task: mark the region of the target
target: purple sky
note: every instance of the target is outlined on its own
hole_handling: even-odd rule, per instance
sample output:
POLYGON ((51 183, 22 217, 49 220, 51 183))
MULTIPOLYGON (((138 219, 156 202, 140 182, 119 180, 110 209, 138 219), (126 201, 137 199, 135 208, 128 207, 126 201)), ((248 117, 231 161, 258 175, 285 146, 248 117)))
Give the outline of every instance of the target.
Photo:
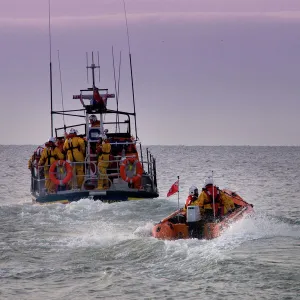
MULTIPOLYGON (((300 83, 300 0, 126 0, 133 64, 139 137, 144 144, 227 145, 300 145, 300 83)), ((0 0, 0 30, 1 52, 0 59, 1 121, 0 136, 2 144, 41 144, 49 138, 50 126, 48 15, 48 0, 0 0)), ((114 91, 111 51, 113 45, 117 59, 122 50, 122 62, 120 92, 120 109, 131 109, 131 90, 129 76, 127 39, 122 0, 51 0, 51 14, 54 109, 62 109, 57 54, 59 49, 61 65, 65 109, 80 108, 72 95, 89 86, 86 81, 85 58, 86 51, 100 51, 101 86, 114 91)), ((62 117, 55 117, 55 125, 62 125, 62 117)))

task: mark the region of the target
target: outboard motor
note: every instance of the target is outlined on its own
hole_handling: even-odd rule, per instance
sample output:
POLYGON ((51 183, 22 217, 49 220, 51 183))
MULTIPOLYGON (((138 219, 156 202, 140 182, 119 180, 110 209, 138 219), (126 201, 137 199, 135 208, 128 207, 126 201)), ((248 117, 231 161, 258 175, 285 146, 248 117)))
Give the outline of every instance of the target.
POLYGON ((200 207, 198 206, 188 206, 187 208, 186 215, 187 225, 188 223, 189 236, 193 238, 200 238, 202 235, 201 216, 200 211, 200 207))

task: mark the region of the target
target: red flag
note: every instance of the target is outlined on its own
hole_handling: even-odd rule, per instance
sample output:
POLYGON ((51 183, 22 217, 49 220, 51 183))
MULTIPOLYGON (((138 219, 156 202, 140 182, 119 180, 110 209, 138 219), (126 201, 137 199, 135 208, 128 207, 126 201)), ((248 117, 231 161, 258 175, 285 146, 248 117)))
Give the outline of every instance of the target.
POLYGON ((172 195, 177 192, 178 192, 179 188, 179 180, 177 180, 171 187, 168 192, 167 197, 171 196, 172 195))
POLYGON ((103 101, 103 100, 100 94, 98 89, 96 88, 94 88, 93 93, 93 99, 94 103, 103 104, 104 104, 103 101))

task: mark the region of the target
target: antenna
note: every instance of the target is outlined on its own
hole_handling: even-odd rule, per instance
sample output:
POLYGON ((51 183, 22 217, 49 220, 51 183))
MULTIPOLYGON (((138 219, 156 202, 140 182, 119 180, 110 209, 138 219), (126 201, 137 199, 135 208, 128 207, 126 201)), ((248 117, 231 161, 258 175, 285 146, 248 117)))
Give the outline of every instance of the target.
POLYGON ((100 82, 100 69, 99 56, 99 51, 97 51, 98 62, 99 70, 99 84, 100 82))
POLYGON ((51 121, 51 136, 53 136, 53 101, 52 82, 52 53, 51 48, 52 50, 51 32, 51 9, 50 0, 48 0, 48 9, 49 17, 48 15, 49 23, 49 32, 48 30, 49 36, 49 57, 50 65, 49 63, 50 73, 50 103, 51 111, 50 115, 51 121))
MULTIPOLYGON (((93 88, 94 86, 95 88, 95 81, 94 72, 92 72, 93 88)), ((95 66, 94 61, 94 56, 92 51, 92 66, 95 66)))
POLYGON ((87 70, 87 83, 89 83, 88 70, 88 54, 86 51, 86 64, 87 68, 86 66, 87 70))
MULTIPOLYGON (((120 89, 120 79, 121 63, 121 57, 122 59, 121 55, 121 51, 120 50, 119 65, 118 80, 118 86, 117 90, 118 94, 118 99, 119 101, 120 89)), ((120 125, 118 122, 119 132, 120 132, 120 125)), ((118 116, 118 120, 119 122, 119 115, 116 116, 118 116)))
POLYGON ((127 34, 127 38, 128 44, 129 54, 131 53, 130 44, 129 31, 127 18, 127 14, 126 9, 125 0, 123 0, 124 9, 125 15, 126 24, 127 34))
MULTIPOLYGON (((60 81, 61 91, 62 107, 64 113, 64 103, 63 94, 62 81, 61 70, 60 59, 59 50, 57 50, 58 54, 59 71, 60 75, 60 81)), ((63 118, 64 128, 66 129, 64 114, 62 114, 63 118)))
POLYGON ((119 114, 118 116, 118 92, 117 87, 116 76, 115 67, 114 52, 113 45, 112 47, 112 58, 113 64, 114 80, 115 89, 116 97, 117 110, 116 119, 116 129, 115 129, 117 133, 119 114))
POLYGON ((127 34, 128 46, 129 54, 130 68, 131 80, 132 92, 133 102, 134 114, 135 126, 136 140, 138 140, 137 129, 136 116, 135 99, 134 87, 133 78, 132 66, 131 51, 130 46, 129 31, 128 27, 127 14, 126 9, 125 0, 123 0, 124 9, 125 15, 126 24, 127 34))
MULTIPOLYGON (((134 88, 133 77, 132 64, 131 53, 129 35, 129 31, 128 27, 127 14, 126 9, 125 0, 123 0, 125 16, 127 32, 128 47, 129 53, 130 71, 131 78, 132 94, 133 101, 134 115, 135 126, 136 140, 138 140, 137 127, 136 116, 135 99, 134 88)), ((144 167, 143 158, 142 147, 140 143, 140 147, 141 159, 143 167, 144 167)))
POLYGON ((87 60, 87 64, 86 69, 87 67, 87 73, 89 68, 90 69, 92 70, 92 76, 93 90, 95 87, 95 69, 99 69, 99 79, 100 77, 100 67, 99 62, 98 60, 98 65, 95 65, 94 60, 94 54, 92 51, 92 62, 90 66, 88 64, 88 55, 86 52, 87 60))

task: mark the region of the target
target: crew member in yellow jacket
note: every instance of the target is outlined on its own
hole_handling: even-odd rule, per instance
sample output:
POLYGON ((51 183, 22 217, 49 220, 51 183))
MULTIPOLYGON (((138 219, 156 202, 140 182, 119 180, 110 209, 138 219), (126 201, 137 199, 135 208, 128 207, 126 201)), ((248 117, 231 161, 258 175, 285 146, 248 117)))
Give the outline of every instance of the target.
POLYGON ((220 194, 221 202, 224 208, 224 210, 223 214, 225 215, 230 211, 234 210, 235 208, 234 202, 230 196, 223 191, 221 189, 220 194))
MULTIPOLYGON (((215 216, 226 215, 230 210, 236 209, 234 203, 231 197, 221 190, 214 185, 213 186, 213 181, 211 177, 205 179, 203 188, 201 193, 198 198, 194 200, 186 206, 191 205, 199 205, 200 209, 202 215, 207 218, 212 218, 214 214, 213 209, 213 203, 215 203, 215 216)), ((186 207, 183 209, 186 210, 186 207)))
POLYGON ((69 133, 64 143, 63 149, 66 153, 67 160, 74 163, 73 166, 73 170, 75 169, 76 174, 77 178, 77 184, 80 189, 82 185, 84 180, 84 171, 85 149, 85 143, 82 137, 77 136, 77 130, 71 128, 69 133))
POLYGON ((109 166, 110 162, 109 162, 111 147, 110 143, 106 140, 105 139, 102 145, 101 153, 98 159, 98 168, 99 172, 98 187, 96 188, 101 189, 107 189, 109 186, 108 178, 107 173, 107 169, 109 166))
POLYGON ((201 193, 198 198, 197 202, 198 203, 194 205, 199 205, 201 210, 204 215, 209 216, 214 216, 213 207, 213 203, 215 203, 215 216, 219 215, 221 210, 221 215, 224 215, 228 213, 228 211, 233 210, 235 207, 234 203, 231 197, 214 185, 212 177, 209 177, 205 179, 203 188, 201 193))
POLYGON ((45 144, 45 148, 44 148, 39 161, 38 164, 39 166, 44 165, 45 186, 46 190, 47 189, 48 193, 52 193, 55 191, 55 187, 54 183, 50 180, 49 175, 49 169, 51 165, 52 164, 57 160, 64 159, 64 156, 59 149, 55 144, 55 140, 52 136, 45 144))

